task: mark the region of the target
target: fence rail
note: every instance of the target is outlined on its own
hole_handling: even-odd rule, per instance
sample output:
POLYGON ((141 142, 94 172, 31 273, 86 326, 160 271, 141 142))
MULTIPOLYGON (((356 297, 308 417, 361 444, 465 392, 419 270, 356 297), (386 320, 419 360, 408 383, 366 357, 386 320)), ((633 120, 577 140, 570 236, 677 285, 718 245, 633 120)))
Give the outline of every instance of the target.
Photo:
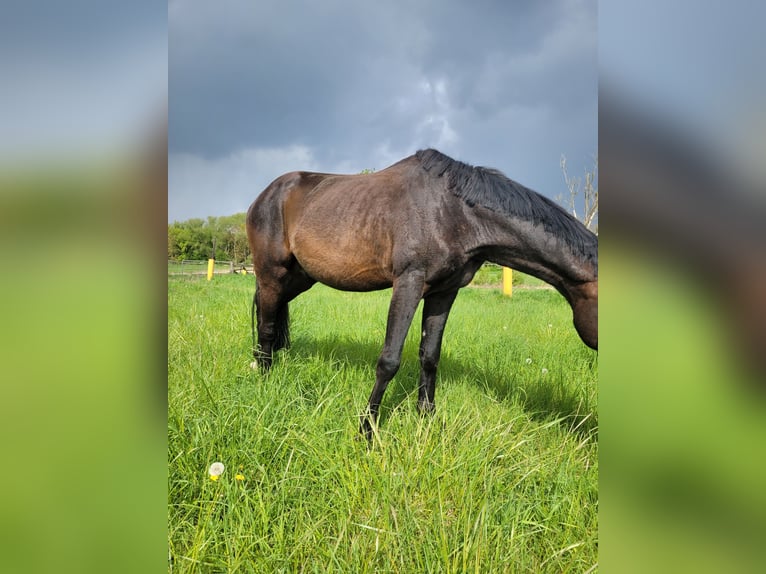
MULTIPOLYGON (((208 260, 186 260, 180 261, 168 260, 168 275, 207 275, 208 260)), ((214 266, 214 274, 222 274, 241 273, 244 269, 248 274, 252 274, 252 265, 236 264, 232 261, 222 261, 216 260, 214 266)))

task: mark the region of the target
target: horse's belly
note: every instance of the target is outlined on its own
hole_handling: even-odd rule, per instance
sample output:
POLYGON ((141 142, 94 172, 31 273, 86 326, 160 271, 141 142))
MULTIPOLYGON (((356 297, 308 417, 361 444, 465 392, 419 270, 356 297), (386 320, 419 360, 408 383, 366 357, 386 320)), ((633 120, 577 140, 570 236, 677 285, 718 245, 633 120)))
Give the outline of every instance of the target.
POLYGON ((393 277, 392 268, 393 236, 397 232, 389 219, 390 213, 377 203, 360 195, 352 195, 350 200, 347 194, 333 193, 334 188, 309 200, 288 232, 290 250, 307 273, 318 281, 341 290, 366 291, 381 289, 391 286, 393 277))
POLYGON ((392 286, 392 274, 386 267, 384 259, 379 256, 364 253, 328 248, 304 247, 293 250, 297 260, 306 273, 314 279, 322 283, 337 289, 349 291, 369 291, 383 289, 392 286))

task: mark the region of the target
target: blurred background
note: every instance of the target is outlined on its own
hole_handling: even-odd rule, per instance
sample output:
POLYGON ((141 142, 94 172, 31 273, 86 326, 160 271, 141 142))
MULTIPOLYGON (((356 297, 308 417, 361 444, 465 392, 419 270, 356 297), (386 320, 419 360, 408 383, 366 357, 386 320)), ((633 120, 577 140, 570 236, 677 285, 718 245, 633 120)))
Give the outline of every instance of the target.
MULTIPOLYGON (((164 250, 167 220, 167 4, 108 2, 16 2, 4 7, 0 35, 3 87, 0 91, 0 235, 5 256, 0 302, 3 370, 0 409, 6 467, 0 488, 0 571, 149 571, 165 560, 166 264, 164 250)), ((604 1, 599 4, 600 107, 599 122, 601 184, 606 191, 599 223, 602 279, 600 373, 600 564, 606 572, 757 571, 766 521, 764 350, 766 315, 765 197, 766 161, 762 24, 766 8, 742 2, 650 2, 604 1)))
POLYGON ((737 2, 605 2, 599 4, 599 143, 603 197, 600 231, 601 300, 600 305, 600 480, 599 484, 600 566, 607 572, 752 572, 762 569, 762 542, 766 526, 766 466, 761 452, 766 436, 766 345, 766 237, 764 77, 761 64, 763 7, 737 2))
POLYGON ((164 508, 166 504, 165 405, 166 297, 163 244, 166 210, 167 5, 155 2, 77 2, 5 2, 0 19, 0 240, 3 254, 3 278, 0 288, 0 351, 2 358, 0 417, 4 470, 0 476, 0 572, 144 572, 161 570, 166 559, 164 508))

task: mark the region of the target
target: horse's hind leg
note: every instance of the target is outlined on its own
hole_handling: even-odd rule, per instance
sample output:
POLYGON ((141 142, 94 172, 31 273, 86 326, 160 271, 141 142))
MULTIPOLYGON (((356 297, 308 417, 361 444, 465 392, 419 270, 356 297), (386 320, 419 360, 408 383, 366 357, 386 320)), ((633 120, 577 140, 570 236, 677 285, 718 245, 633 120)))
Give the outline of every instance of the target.
POLYGON ((256 308, 258 341, 253 350, 253 354, 260 367, 267 370, 271 367, 276 337, 276 327, 277 307, 279 298, 278 291, 274 285, 266 284, 261 279, 257 279, 254 303, 256 308))
POLYGON ((270 369, 273 359, 273 353, 278 350, 289 346, 289 317, 288 304, 295 297, 312 286, 314 281, 301 271, 281 274, 279 279, 263 275, 256 278, 256 285, 255 302, 257 322, 258 343, 254 350, 254 356, 259 365, 266 370, 270 369))

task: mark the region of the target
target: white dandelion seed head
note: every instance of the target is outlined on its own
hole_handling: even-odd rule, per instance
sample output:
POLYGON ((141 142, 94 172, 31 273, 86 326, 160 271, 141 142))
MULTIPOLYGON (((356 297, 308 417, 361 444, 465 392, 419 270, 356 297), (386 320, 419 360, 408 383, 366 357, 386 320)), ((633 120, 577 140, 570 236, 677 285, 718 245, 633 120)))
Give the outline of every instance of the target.
POLYGON ((212 476, 220 476, 224 472, 225 468, 224 464, 220 462, 215 462, 211 464, 208 473, 212 476))

